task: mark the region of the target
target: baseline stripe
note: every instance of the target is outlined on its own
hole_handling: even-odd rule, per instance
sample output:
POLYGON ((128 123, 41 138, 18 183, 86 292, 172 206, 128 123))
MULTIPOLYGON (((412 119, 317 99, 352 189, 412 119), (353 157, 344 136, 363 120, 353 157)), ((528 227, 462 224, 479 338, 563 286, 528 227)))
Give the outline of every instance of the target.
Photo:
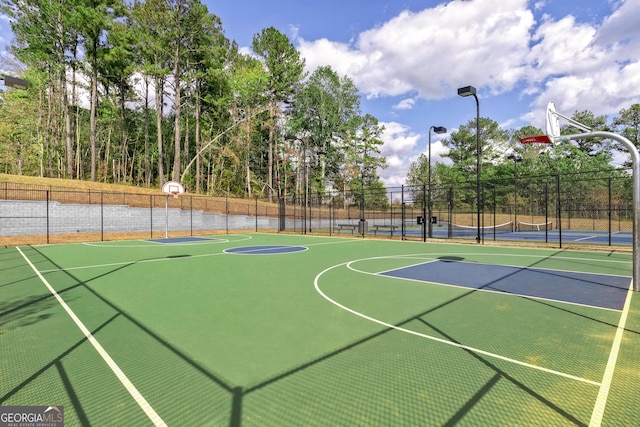
POLYGON ((593 411, 589 426, 594 427, 600 426, 602 422, 615 369, 628 314, 630 310, 630 305, 633 293, 633 280, 629 288, 624 306, 616 332, 607 364, 593 411))
POLYGON ((157 427, 166 427, 166 424, 145 399, 115 362, 82 322, 75 314, 60 295, 55 290, 38 270, 18 246, 17 249, 28 264, 71 318, 77 326, 118 378, 122 384, 153 423, 157 427))

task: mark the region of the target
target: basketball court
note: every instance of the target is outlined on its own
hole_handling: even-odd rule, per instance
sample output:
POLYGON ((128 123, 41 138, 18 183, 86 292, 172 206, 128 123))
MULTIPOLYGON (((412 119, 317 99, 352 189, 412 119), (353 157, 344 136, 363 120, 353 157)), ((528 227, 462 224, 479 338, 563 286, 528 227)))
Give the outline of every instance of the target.
POLYGON ((631 289, 632 259, 631 253, 552 250, 298 235, 252 234, 204 236, 194 239, 144 240, 5 248, 0 250, 1 287, 0 335, 3 370, 0 405, 64 405, 66 425, 369 425, 629 425, 640 417, 637 357, 640 352, 640 303, 631 289))

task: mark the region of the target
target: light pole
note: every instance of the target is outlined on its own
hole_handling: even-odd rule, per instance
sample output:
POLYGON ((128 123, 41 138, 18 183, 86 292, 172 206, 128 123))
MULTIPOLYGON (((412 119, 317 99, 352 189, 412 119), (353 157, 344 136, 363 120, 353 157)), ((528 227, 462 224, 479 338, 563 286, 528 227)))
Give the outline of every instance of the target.
POLYGON ((445 127, 437 126, 431 126, 429 129, 428 154, 428 199, 427 203, 428 209, 428 216, 426 219, 428 222, 428 237, 432 239, 432 224, 431 220, 432 216, 432 212, 431 199, 432 195, 431 184, 431 129, 437 134, 442 134, 447 132, 447 129, 445 127))
MULTIPOLYGON (((507 156, 507 159, 515 161, 514 162, 514 225, 517 227, 517 171, 517 163, 522 161, 523 159, 519 156, 514 153, 507 156)), ((516 229, 517 232, 517 228, 516 229)))
POLYGON ((481 167, 481 158, 482 154, 480 142, 480 112, 479 101, 476 92, 476 88, 472 86, 466 86, 458 89, 457 91, 458 95, 463 97, 472 96, 475 98, 477 110, 476 117, 476 134, 477 168, 477 234, 476 239, 478 244, 482 243, 481 228, 481 187, 480 183, 481 167))

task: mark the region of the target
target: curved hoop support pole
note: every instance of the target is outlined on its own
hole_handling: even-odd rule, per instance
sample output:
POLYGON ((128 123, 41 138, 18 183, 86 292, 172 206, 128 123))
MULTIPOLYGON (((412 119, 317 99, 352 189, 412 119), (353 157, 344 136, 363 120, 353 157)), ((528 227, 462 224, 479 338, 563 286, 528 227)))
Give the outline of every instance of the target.
POLYGON ((633 197, 633 290, 640 293, 640 154, 634 144, 626 138, 618 134, 604 131, 593 131, 585 133, 568 135, 564 135, 553 139, 575 139, 595 137, 606 138, 616 140, 625 146, 630 154, 632 161, 633 197))

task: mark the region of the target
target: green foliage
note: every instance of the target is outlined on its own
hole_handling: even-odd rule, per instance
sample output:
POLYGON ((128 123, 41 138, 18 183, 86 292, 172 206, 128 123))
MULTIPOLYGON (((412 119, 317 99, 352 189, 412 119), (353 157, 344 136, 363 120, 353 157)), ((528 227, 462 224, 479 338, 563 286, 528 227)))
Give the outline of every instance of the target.
POLYGON ((283 102, 287 102, 291 100, 294 94, 296 87, 304 77, 304 66, 305 62, 286 35, 283 34, 273 27, 270 27, 262 30, 260 34, 254 35, 252 47, 254 52, 262 59, 270 77, 269 82, 269 97, 274 100, 283 102))
MULTIPOLYGON (((181 172, 190 191, 244 195, 299 192, 305 164, 312 191, 338 190, 345 201, 350 190, 356 195, 351 202, 364 199, 367 206, 385 207, 378 170, 387 164, 381 153, 383 128, 375 117, 360 112, 360 93, 351 79, 323 66, 306 78, 304 59, 286 35, 271 27, 254 34, 252 47, 256 57, 240 54, 236 43, 226 39, 220 19, 198 0, 169 1, 153 0, 126 2, 116 0, 22 1, 0 0, 1 9, 10 19, 16 42, 11 51, 24 65, 31 88, 25 93, 12 90, 2 94, 0 144, 4 172, 88 178, 95 168, 90 153, 95 148, 96 179, 159 185, 171 167, 181 172), (86 89, 93 89, 95 109, 87 109, 86 89), (284 140, 289 134, 299 137, 294 141, 284 140)), ((518 138, 542 134, 542 130, 530 126, 515 130, 503 130, 490 118, 481 118, 479 135, 482 148, 482 181, 489 182, 511 178, 517 168, 519 177, 610 169, 611 152, 619 147, 604 139, 576 140, 550 147, 536 145, 518 146, 518 138), (523 160, 516 164, 506 157, 513 152, 523 160)), ((449 149, 444 162, 431 164, 433 189, 442 188, 449 183, 470 183, 465 204, 473 204, 476 163, 476 120, 461 126, 442 143, 449 149)), ((612 128, 639 145, 640 107, 635 103, 611 121, 612 128)), ((428 160, 422 155, 409 168, 406 181, 421 188, 427 182, 428 160)), ((608 130, 608 117, 581 110, 573 118, 596 129, 608 130)), ((576 129, 564 127, 563 134, 576 133, 576 129)))

